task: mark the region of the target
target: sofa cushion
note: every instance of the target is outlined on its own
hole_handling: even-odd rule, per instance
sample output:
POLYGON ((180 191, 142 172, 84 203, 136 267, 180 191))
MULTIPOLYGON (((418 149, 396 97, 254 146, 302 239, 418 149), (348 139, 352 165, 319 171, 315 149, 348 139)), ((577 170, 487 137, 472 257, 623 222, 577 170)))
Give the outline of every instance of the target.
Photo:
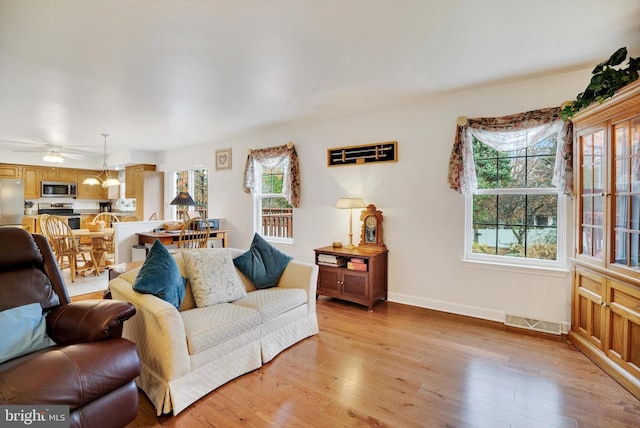
POLYGON ((150 250, 133 283, 133 288, 136 292, 154 295, 170 303, 178 309, 184 299, 186 283, 186 279, 182 277, 181 273, 173 257, 162 243, 157 239, 150 250))
POLYGON ((269 289, 257 290, 247 294, 247 296, 232 303, 232 304, 259 310, 263 321, 276 317, 282 314, 306 303, 307 297, 305 290, 297 288, 271 288, 269 289))
POLYGON ((184 325, 189 353, 192 355, 215 346, 225 341, 242 334, 254 328, 258 328, 261 320, 259 312, 249 308, 226 303, 222 303, 211 307, 191 309, 180 313, 184 325))
POLYGON ((207 248, 182 251, 182 255, 195 303, 198 308, 234 301, 245 296, 247 292, 236 271, 229 251, 224 248, 207 248))
POLYGON ((276 286, 283 272, 292 258, 271 245, 257 233, 254 236, 252 244, 248 251, 234 259, 235 266, 245 275, 249 278, 257 289, 263 289, 276 286))
POLYGON ((0 325, 3 331, 0 343, 0 364, 11 359, 37 351, 41 349, 57 345, 46 333, 46 322, 42 314, 42 307, 38 302, 29 304, 5 310, 0 313, 0 325))

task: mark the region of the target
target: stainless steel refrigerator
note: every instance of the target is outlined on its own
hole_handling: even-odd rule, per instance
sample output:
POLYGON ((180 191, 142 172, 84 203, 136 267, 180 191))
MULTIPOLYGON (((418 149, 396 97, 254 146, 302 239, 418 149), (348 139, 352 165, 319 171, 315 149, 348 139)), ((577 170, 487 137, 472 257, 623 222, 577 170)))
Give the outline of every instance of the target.
POLYGON ((21 225, 24 212, 24 183, 22 180, 14 179, 0 179, 0 225, 21 225))

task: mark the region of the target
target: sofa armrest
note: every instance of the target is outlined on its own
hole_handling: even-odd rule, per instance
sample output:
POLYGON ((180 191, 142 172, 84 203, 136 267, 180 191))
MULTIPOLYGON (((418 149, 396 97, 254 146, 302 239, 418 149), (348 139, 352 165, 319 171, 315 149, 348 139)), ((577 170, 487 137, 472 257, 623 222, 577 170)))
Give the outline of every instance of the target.
POLYGON ((138 353, 143 364, 168 381, 182 376, 190 371, 190 361, 187 346, 185 328, 179 312, 173 305, 153 295, 140 293, 133 290, 133 285, 131 281, 135 281, 135 275, 126 276, 122 275, 110 281, 109 285, 113 299, 127 301, 134 305, 137 312, 136 316, 124 325, 123 336, 138 345, 138 353))
POLYGON ((126 302, 118 302, 106 300, 86 300, 71 303, 57 307, 46 316, 47 328, 47 333, 58 345, 68 345, 76 343, 104 341, 113 338, 121 337, 123 322, 135 315, 136 311, 134 306, 126 302))
POLYGON ((309 314, 315 314, 316 310, 316 296, 318 272, 319 270, 317 265, 309 263, 291 260, 284 271, 277 285, 278 287, 287 288, 301 288, 305 290, 307 294, 307 302, 309 314))

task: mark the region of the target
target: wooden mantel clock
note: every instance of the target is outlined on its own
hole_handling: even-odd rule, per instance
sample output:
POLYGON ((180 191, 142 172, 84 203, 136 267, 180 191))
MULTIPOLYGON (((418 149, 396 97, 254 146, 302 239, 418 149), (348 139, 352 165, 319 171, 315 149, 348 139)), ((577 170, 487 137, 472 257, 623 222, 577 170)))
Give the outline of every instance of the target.
POLYGON ((382 224, 383 220, 382 212, 376 209, 375 205, 369 204, 367 208, 362 211, 360 218, 362 222, 361 238, 359 246, 381 249, 387 249, 383 241, 383 228, 382 224))

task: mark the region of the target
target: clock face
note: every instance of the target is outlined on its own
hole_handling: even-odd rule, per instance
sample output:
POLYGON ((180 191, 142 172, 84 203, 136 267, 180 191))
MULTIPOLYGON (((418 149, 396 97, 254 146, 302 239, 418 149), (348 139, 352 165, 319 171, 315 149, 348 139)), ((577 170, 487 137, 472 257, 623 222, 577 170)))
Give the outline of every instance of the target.
POLYGON ((365 222, 367 227, 370 228, 375 228, 376 224, 376 220, 375 217, 371 216, 367 217, 365 222))
POLYGON ((377 221, 375 217, 370 216, 365 219, 365 231, 364 242, 369 243, 376 243, 377 238, 376 235, 376 231, 377 221))

